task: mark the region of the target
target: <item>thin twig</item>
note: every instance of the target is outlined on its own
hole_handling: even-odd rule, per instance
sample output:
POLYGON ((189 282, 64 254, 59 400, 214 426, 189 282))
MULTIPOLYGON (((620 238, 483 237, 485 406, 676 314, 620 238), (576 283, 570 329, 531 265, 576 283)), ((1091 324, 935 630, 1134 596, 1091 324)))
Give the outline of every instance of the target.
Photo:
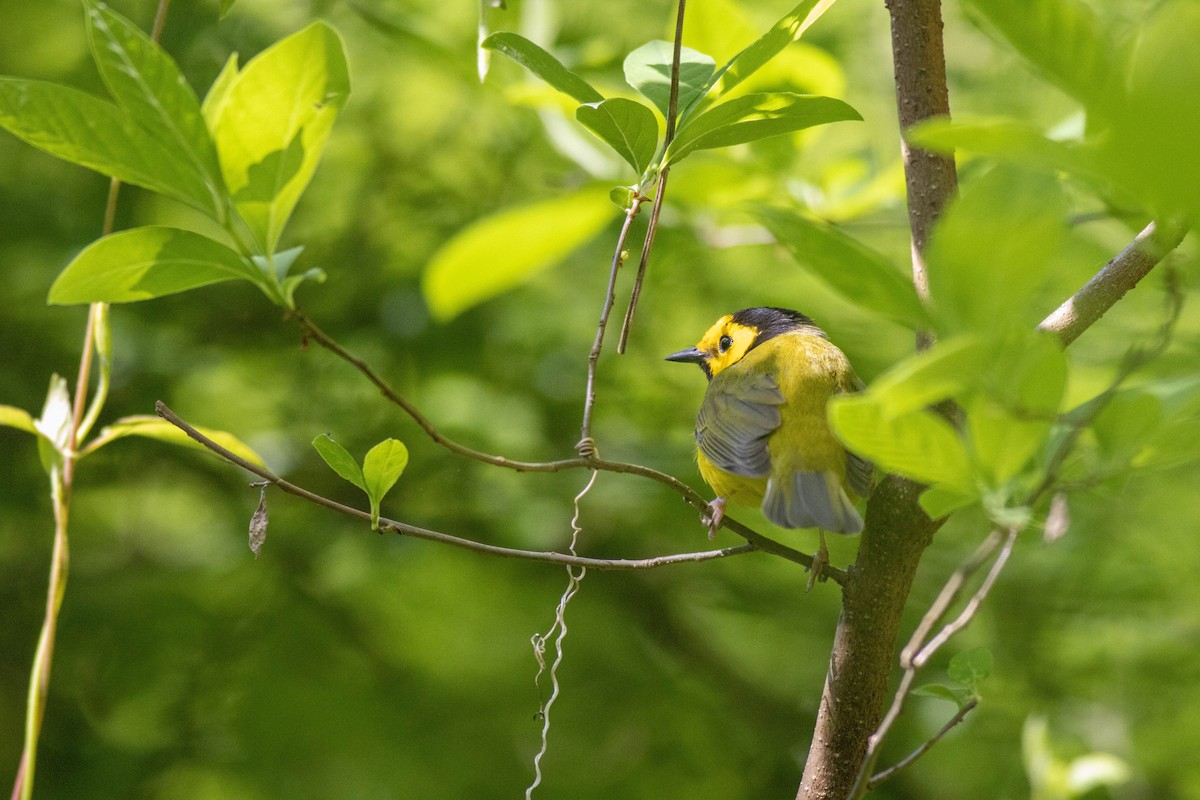
POLYGON ((927 752, 943 737, 963 720, 967 714, 977 706, 978 702, 977 698, 972 698, 960 708, 952 718, 935 734, 923 743, 915 750, 901 761, 871 777, 867 785, 868 791, 892 777, 897 773, 910 765, 927 752))
MULTIPOLYGON (((704 513, 708 507, 707 500, 688 485, 673 476, 642 465, 603 459, 594 453, 590 456, 541 462, 521 461, 472 449, 444 436, 420 410, 392 387, 368 364, 350 353, 298 309, 289 313, 301 326, 306 336, 356 369, 378 388, 385 398, 405 411, 421 428, 431 440, 455 454, 488 464, 521 472, 538 472, 551 473, 574 469, 597 469, 602 471, 635 475, 652 480, 672 489, 697 510, 704 513)), ((770 539, 727 515, 722 521, 722 526, 763 551, 811 568, 814 557, 770 539)), ((826 566, 825 572, 834 582, 844 586, 848 578, 846 571, 826 566)))
MULTIPOLYGON (((765 549, 751 543, 715 550, 667 555, 643 559, 599 559, 548 551, 531 551, 496 546, 411 525, 391 519, 379 517, 379 530, 437 542, 489 555, 516 559, 603 570, 651 569, 681 563, 693 563, 743 554, 765 549)), ((159 401, 155 404, 158 415, 184 432, 187 436, 227 461, 257 476, 280 490, 346 515, 370 522, 371 516, 368 512, 347 506, 286 481, 269 470, 247 461, 205 436, 159 401)))
MULTIPOLYGON (((663 166, 660 173, 652 212, 649 220, 637 271, 619 338, 617 348, 618 355, 625 352, 631 327, 647 268, 648 261, 657 229, 661 209, 666 191, 669 166, 663 166)), ((667 152, 674 138, 677 122, 683 27, 685 15, 686 0, 678 0, 667 114, 662 152, 667 152)))

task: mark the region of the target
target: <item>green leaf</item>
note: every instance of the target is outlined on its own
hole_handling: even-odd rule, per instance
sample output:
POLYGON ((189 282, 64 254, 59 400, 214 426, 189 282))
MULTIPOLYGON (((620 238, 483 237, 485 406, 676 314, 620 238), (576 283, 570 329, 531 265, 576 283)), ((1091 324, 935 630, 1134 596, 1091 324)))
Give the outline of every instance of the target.
POLYGON ((321 434, 312 440, 312 445, 328 466, 341 477, 369 494, 363 471, 351 454, 328 434, 321 434))
POLYGON ((941 484, 965 494, 973 493, 970 463, 966 450, 954 428, 938 415, 928 411, 920 410, 893 417, 885 414, 882 407, 869 392, 836 397, 829 405, 829 420, 834 431, 850 450, 873 461, 884 470, 925 483, 941 484))
POLYGON ((720 93, 725 94, 758 70, 803 34, 836 0, 804 0, 779 20, 761 37, 738 54, 713 75, 710 84, 721 81, 720 93))
POLYGON ((1085 104, 1104 103, 1119 64, 1119 49, 1113 36, 1102 27, 1092 7, 1082 0, 965 0, 965 5, 975 18, 986 20, 985 28, 997 33, 1053 83, 1085 104))
POLYGON ((219 207, 223 189, 216 152, 194 91, 185 81, 176 64, 161 47, 126 19, 103 4, 87 0, 85 4, 92 52, 102 78, 112 95, 138 125, 144 128, 174 154, 180 166, 190 170, 210 189, 212 207, 219 207))
MULTIPOLYGON (((180 429, 159 417, 147 415, 135 415, 122 418, 107 426, 81 450, 80 457, 86 456, 115 440, 131 436, 137 436, 182 446, 212 454, 209 449, 189 437, 180 429)), ((260 455, 237 437, 227 432, 196 426, 196 430, 236 455, 258 466, 266 466, 260 455)))
POLYGON ((224 19, 227 15, 236 1, 237 0, 220 0, 219 5, 219 18, 224 19))
POLYGON ((994 658, 992 653, 987 647, 976 647, 958 653, 951 658, 948 667, 948 674, 951 679, 961 684, 973 693, 977 694, 982 681, 990 675, 994 666, 994 658))
POLYGON ((238 54, 233 52, 226 61, 207 93, 201 106, 201 112, 210 131, 215 129, 217 120, 223 111, 224 104, 227 102, 230 90, 236 81, 239 73, 238 54))
POLYGON ((0 125, 28 143, 57 157, 129 183, 150 189, 190 205, 211 216, 216 214, 210 188, 196 172, 180 160, 177 154, 141 127, 123 110, 113 104, 72 88, 47 82, 0 77, 0 125))
POLYGON ((206 108, 219 156, 224 179, 238 210, 266 253, 273 252, 284 226, 315 171, 336 117, 349 95, 349 77, 341 40, 333 29, 323 22, 316 22, 277 43, 250 60, 206 108))
POLYGON ((651 110, 637 102, 621 98, 611 98, 598 103, 581 105, 576 112, 576 119, 612 148, 640 175, 646 170, 654 156, 658 146, 658 124, 651 110))
POLYGON ((225 245, 193 232, 167 227, 143 227, 120 232, 100 239, 85 248, 62 272, 51 287, 49 298, 51 304, 68 304, 100 302, 130 302, 144 300, 219 282, 238 279, 248 280, 265 289, 262 275, 246 260, 225 245))
POLYGON ((395 484, 408 464, 409 456, 406 446, 398 440, 389 438, 372 447, 364 458, 362 472, 368 495, 380 501, 395 484))
POLYGON ((589 187, 572 194, 506 210, 472 223, 452 238, 432 257, 422 277, 422 289, 431 313, 440 320, 447 320, 476 305, 512 289, 539 271, 561 260, 598 234, 612 217, 611 208, 605 188, 589 187))
POLYGON ((955 338, 938 341, 934 346, 906 358, 875 379, 871 386, 871 392, 886 415, 894 416, 930 406, 954 397, 975 383, 979 372, 993 355, 980 337, 965 335, 955 338))
POLYGON ((934 683, 930 683, 914 688, 910 693, 915 696, 922 696, 945 700, 953 703, 960 709, 966 705, 973 697, 972 693, 966 690, 962 686, 934 683))
POLYGON ((0 405, 0 425, 10 427, 36 435, 38 432, 31 415, 23 409, 12 406, 4 405, 0 405))
POLYGON ((674 164, 695 150, 725 147, 794 132, 811 127, 838 121, 861 120, 859 113, 842 101, 832 98, 783 92, 744 95, 708 109, 683 125, 668 150, 665 162, 674 164))
POLYGON ((932 234, 926 254, 928 278, 937 320, 942 333, 973 331, 986 335, 1007 329, 1023 330, 1034 327, 1047 310, 1035 301, 1048 280, 1047 263, 1053 260, 1065 237, 1068 203, 1059 182, 1052 176, 1022 171, 1001 165, 962 187, 961 193, 942 216, 932 234))
POLYGON ((947 516, 957 510, 972 504, 978 500, 978 495, 940 486, 934 486, 925 490, 920 496, 918 501, 921 507, 930 518, 936 520, 947 516))
MULTIPOLYGON (((673 55, 673 43, 657 40, 641 46, 629 54, 624 61, 624 73, 628 84, 654 103, 665 118, 669 115, 669 103, 673 55)), ((714 59, 708 55, 687 47, 681 47, 677 109, 683 109, 687 107, 711 86, 710 82, 716 67, 714 59)))
POLYGON ((928 317, 916 295, 911 279, 907 278, 885 258, 830 225, 783 210, 762 208, 755 211, 755 216, 792 255, 846 299, 863 308, 916 329, 927 323, 928 317))
POLYGON ((554 88, 572 97, 581 103, 594 103, 602 101, 604 97, 585 80, 569 70, 551 54, 533 42, 515 33, 507 32, 498 32, 486 37, 481 46, 486 49, 494 50, 503 54, 522 66, 554 88))

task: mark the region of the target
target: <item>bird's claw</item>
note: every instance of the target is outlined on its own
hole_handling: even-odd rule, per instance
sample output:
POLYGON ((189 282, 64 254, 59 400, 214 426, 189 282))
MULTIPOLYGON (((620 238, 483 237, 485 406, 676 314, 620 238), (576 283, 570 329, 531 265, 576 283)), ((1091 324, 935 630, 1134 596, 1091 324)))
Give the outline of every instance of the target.
POLYGON ((720 527, 725 515, 726 499, 719 497, 710 502, 707 507, 707 511, 701 513, 701 522, 708 527, 708 537, 710 541, 714 539, 717 531, 720 527))
POLYGON ((810 592, 816 582, 825 582, 828 578, 826 568, 829 564, 829 557, 824 537, 823 531, 820 531, 820 545, 818 551, 814 556, 810 568, 810 575, 806 585, 806 592, 810 592))

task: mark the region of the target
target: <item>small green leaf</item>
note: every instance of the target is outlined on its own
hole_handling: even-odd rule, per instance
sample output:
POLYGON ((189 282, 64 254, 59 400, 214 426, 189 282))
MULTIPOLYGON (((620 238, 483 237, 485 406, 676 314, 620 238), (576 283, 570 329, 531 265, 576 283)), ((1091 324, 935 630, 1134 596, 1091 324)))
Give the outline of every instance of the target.
POLYGON ((168 227, 143 227, 120 232, 103 238, 88 246, 63 271, 51 287, 49 298, 51 304, 68 304, 100 302, 130 302, 144 300, 227 280, 244 279, 263 287, 263 278, 250 263, 226 246, 197 233, 168 227))
POLYGON ((224 179, 238 209, 265 252, 273 252, 284 226, 315 171, 334 122, 350 92, 349 79, 342 43, 337 33, 324 22, 316 22, 278 42, 249 61, 205 109, 220 158, 224 179))
POLYGON ((683 125, 668 150, 665 161, 674 164, 695 150, 725 147, 794 132, 814 126, 840 121, 861 120, 861 115, 847 104, 834 98, 783 92, 744 95, 708 109, 683 125))
MULTIPOLYGON (((115 440, 131 436, 143 437, 210 453, 206 447, 190 438, 180 429, 159 417, 147 415, 134 415, 121 418, 101 430, 98 435, 81 450, 80 457, 88 455, 115 440)), ((199 432, 236 455, 258 466, 265 466, 260 455, 234 435, 227 432, 196 426, 199 432)))
POLYGON ((978 500, 978 495, 947 488, 943 486, 934 486, 925 490, 920 496, 918 501, 921 507, 930 518, 936 520, 947 516, 957 510, 972 504, 978 500))
POLYGON ((931 683, 914 688, 910 693, 915 696, 922 696, 945 700, 953 703, 961 710, 973 697, 973 693, 966 690, 960 685, 954 685, 931 683))
POLYGON ((628 186, 618 186, 610 190, 609 194, 609 198, 611 202, 623 211, 627 212, 632 208, 637 195, 635 188, 628 186))
POLYGON ((958 653, 951 658, 948 667, 948 674, 951 679, 961 684, 973 693, 977 694, 982 681, 990 675, 994 666, 994 658, 992 652, 987 647, 976 647, 958 653))
POLYGON ((551 54, 533 42, 515 33, 507 32, 497 32, 487 37, 482 44, 483 48, 498 51, 522 66, 554 88, 572 97, 581 103, 594 103, 602 101, 604 97, 585 80, 569 70, 551 54))
POLYGON ((612 148, 640 175, 646 170, 654 156, 658 146, 658 124, 651 110, 637 102, 621 98, 611 98, 598 103, 581 105, 576 112, 576 119, 612 148))
POLYGON ((38 432, 31 415, 23 409, 12 406, 4 405, 0 405, 0 425, 10 427, 36 435, 38 432))
POLYGON ((422 277, 423 294, 433 315, 442 320, 451 319, 465 310, 514 288, 539 271, 561 260, 598 234, 612 217, 606 189, 599 187, 588 187, 572 194, 506 210, 472 223, 449 240, 430 260, 422 277))
POLYGON ((351 454, 328 434, 321 434, 312 441, 313 446, 325 462, 341 477, 369 494, 362 470, 351 454))
POLYGON ((103 4, 88 0, 85 4, 92 52, 102 78, 112 95, 138 125, 144 128, 173 152, 179 165, 193 171, 212 193, 212 207, 220 207, 219 198, 223 190, 216 152, 201 112, 200 104, 192 88, 187 84, 174 61, 157 43, 126 19, 103 4))
POLYGON ((871 460, 885 470, 929 484, 942 484, 966 494, 973 492, 970 463, 966 450, 954 428, 946 421, 932 412, 920 410, 893 417, 887 416, 869 392, 836 397, 829 405, 829 419, 834 431, 850 450, 871 460))
MULTIPOLYGON (((628 84, 654 103, 664 117, 668 116, 671 79, 673 60, 673 43, 657 40, 637 48, 627 56, 624 62, 624 73, 628 84)), ((716 68, 714 59, 708 55, 687 47, 681 47, 677 109, 683 109, 711 86, 709 82, 716 68)))
POLYGON ((761 208, 754 215, 798 261, 808 267, 841 296, 867 310, 877 313, 915 329, 922 327, 929 319, 916 295, 911 279, 907 278, 885 258, 830 225, 785 210, 761 208))
POLYGON ((408 464, 409 456, 406 446, 398 440, 389 438, 372 447, 364 458, 362 472, 368 496, 380 501, 395 484, 408 464))
POLYGON ((129 183, 147 188, 186 203, 212 216, 216 214, 211 190, 197 172, 180 159, 178 154, 137 124, 124 110, 113 104, 72 88, 48 82, 0 77, 0 125, 28 143, 57 157, 129 183))

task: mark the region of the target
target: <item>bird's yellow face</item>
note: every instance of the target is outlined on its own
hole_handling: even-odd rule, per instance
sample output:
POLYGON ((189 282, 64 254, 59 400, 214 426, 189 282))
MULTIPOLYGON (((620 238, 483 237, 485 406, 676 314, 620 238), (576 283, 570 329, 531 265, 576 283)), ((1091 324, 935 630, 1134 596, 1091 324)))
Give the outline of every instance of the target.
POLYGON ((759 335, 758 327, 736 322, 731 314, 720 319, 708 330, 694 348, 704 354, 701 364, 710 378, 741 360, 754 344, 759 335))

